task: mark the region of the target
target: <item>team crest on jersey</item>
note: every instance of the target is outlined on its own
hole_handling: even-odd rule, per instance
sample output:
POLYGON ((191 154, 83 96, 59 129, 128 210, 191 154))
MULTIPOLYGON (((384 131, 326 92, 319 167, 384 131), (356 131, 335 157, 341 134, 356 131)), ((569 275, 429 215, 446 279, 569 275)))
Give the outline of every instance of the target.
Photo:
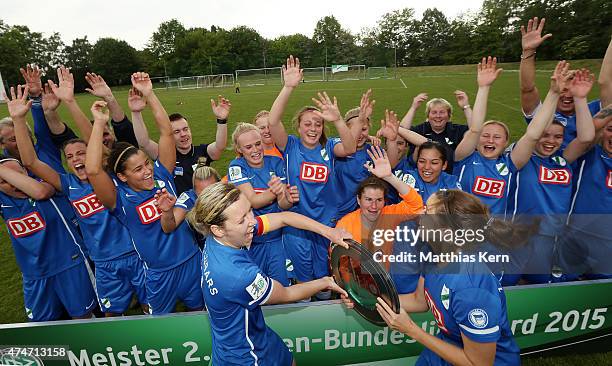
POLYGON ((177 200, 176 204, 179 204, 184 205, 189 198, 189 195, 185 192, 183 192, 179 197, 177 200))
POLYGON ((475 327, 476 328, 481 329, 485 328, 488 324, 488 315, 485 310, 477 308, 476 309, 472 309, 468 314, 468 319, 471 325, 475 327))
POLYGON ((81 218, 85 218, 89 217, 98 212, 104 211, 106 209, 101 202, 100 202, 95 193, 93 193, 78 200, 71 201, 71 203, 81 218))
POLYGON ((485 196, 497 198, 502 198, 504 195, 504 189, 506 182, 502 180, 495 179, 478 176, 475 180, 474 184, 472 188, 473 193, 485 196))
POLYGON ((329 161, 329 157, 327 152, 325 148, 322 148, 321 151, 321 156, 325 161, 329 161))
POLYGON ((553 156, 551 159, 558 165, 562 166, 566 166, 567 165, 567 161, 561 156, 553 156))
POLYGON ((253 300, 257 300, 261 298, 266 291, 268 287, 268 283, 263 276, 258 272, 256 277, 250 285, 244 289, 249 293, 253 300))
POLYGON ((137 213, 142 224, 147 225, 158 220, 161 216, 161 210, 156 206, 156 202, 155 198, 153 198, 137 206, 136 209, 137 213))
POLYGON ((447 145, 452 145, 453 143, 453 141, 447 137, 445 137, 445 141, 447 145))
POLYGON ((329 169, 326 165, 313 163, 303 162, 300 171, 300 179, 304 181, 319 183, 326 183, 329 175, 329 169))
POLYGON ((505 176, 509 174, 509 170, 506 164, 502 162, 496 164, 496 168, 500 175, 505 176))
POLYGON ((539 182, 546 184, 555 184, 566 185, 570 183, 571 174, 567 168, 559 169, 550 169, 540 165, 539 178, 539 182))
POLYGON ((228 174, 230 182, 231 181, 235 181, 243 178, 241 167, 237 166, 231 166, 233 167, 229 167, 228 174))
POLYGON ((33 319, 33 315, 32 310, 26 307, 25 308, 26 316, 30 319, 32 320, 33 319))
POLYGON ((441 301, 445 309, 448 310, 450 305, 450 291, 446 286, 444 283, 441 292, 441 301))
POLYGON ((607 183, 607 188, 608 188, 612 189, 612 170, 608 170, 607 183))
POLYGON ((162 180, 155 180, 155 188, 161 189, 162 188, 166 187, 166 183, 162 180))
POLYGON ((403 182, 409 185, 410 187, 415 188, 416 184, 416 180, 411 174, 407 173, 402 177, 403 182))
POLYGON ((31 212, 31 213, 20 218, 12 219, 5 221, 13 237, 18 238, 25 237, 44 229, 46 225, 45 222, 39 212, 31 212))
POLYGON ((107 309, 109 309, 111 307, 111 303, 109 299, 108 298, 105 298, 101 299, 101 302, 103 306, 107 309))

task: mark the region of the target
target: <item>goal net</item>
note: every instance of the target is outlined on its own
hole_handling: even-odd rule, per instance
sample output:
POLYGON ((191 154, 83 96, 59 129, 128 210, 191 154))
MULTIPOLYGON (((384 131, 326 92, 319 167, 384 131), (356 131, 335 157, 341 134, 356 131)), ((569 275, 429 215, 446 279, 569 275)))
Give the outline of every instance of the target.
POLYGON ((328 67, 326 70, 326 79, 330 81, 357 80, 366 79, 366 65, 335 65, 332 67, 328 67))
POLYGON ((210 75, 198 76, 196 79, 196 88, 205 88, 226 87, 230 87, 234 85, 234 74, 216 74, 214 75, 210 75))
POLYGON ((266 85, 282 85, 282 71, 281 67, 275 67, 271 68, 248 69, 240 70, 235 70, 235 80, 243 86, 266 85))
POLYGON ((325 81, 325 68, 323 67, 313 67, 311 68, 304 68, 303 71, 303 81, 306 82, 314 82, 325 81))
POLYGON ((388 78, 387 69, 386 65, 382 67, 369 67, 368 66, 366 76, 367 74, 367 79, 384 79, 388 78))

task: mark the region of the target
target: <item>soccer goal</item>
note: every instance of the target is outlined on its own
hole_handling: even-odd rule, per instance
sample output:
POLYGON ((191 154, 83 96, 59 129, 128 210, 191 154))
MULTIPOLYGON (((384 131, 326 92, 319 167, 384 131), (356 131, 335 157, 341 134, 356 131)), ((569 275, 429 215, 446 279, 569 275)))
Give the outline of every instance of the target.
POLYGON ((303 81, 306 82, 316 82, 325 81, 325 67, 313 67, 311 68, 303 68, 303 81))
POLYGON ((387 69, 386 65, 381 67, 369 67, 368 66, 366 76, 367 74, 367 79, 384 79, 388 78, 387 69))
POLYGON ((356 80, 366 79, 366 65, 334 65, 326 69, 326 80, 331 81, 356 80))
POLYGON ((235 81, 240 84, 244 86, 265 85, 282 85, 282 71, 281 67, 274 67, 272 68, 263 68, 253 69, 235 70, 235 81))
POLYGON ((214 75, 210 75, 198 76, 196 80, 196 88, 205 88, 226 87, 230 87, 234 85, 234 74, 216 74, 214 75))

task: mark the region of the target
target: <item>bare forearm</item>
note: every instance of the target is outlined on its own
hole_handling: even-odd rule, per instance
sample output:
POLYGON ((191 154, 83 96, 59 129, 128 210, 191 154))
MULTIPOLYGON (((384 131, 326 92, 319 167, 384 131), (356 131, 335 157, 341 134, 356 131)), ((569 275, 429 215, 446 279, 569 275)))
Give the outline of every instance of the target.
POLYGON ((427 138, 415 132, 405 128, 401 127, 398 130, 398 134, 410 143, 416 146, 419 146, 426 142, 427 142, 427 138))
POLYGON ((103 173, 102 161, 104 148, 103 141, 103 123, 99 123, 93 126, 91 134, 91 138, 87 146, 85 162, 86 172, 89 175, 95 175, 103 173))
POLYGON ((92 130, 92 125, 90 121, 82 111, 74 99, 70 101, 65 101, 64 103, 67 107, 76 125, 79 130, 84 141, 88 144, 92 130))
POLYGON ((556 107, 559 98, 559 94, 551 90, 548 93, 542 105, 534 117, 532 121, 528 126, 525 135, 530 139, 536 141, 540 138, 542 134, 548 125, 552 120, 556 107))
POLYGON ((410 186, 397 178, 395 175, 392 174, 382 179, 391 185, 400 195, 403 195, 409 192, 410 188, 410 186))
POLYGON ((150 139, 147 128, 144 122, 141 112, 131 112, 132 119, 135 136, 136 136, 138 143, 152 159, 157 159, 158 153, 158 146, 155 142, 150 139))
POLYGON ((49 111, 44 111, 45 119, 49 128, 49 129, 53 135, 59 135, 61 134, 65 131, 66 127, 60 120, 59 116, 56 111, 55 111, 47 110, 49 111))
POLYGON ((402 119, 399 126, 407 129, 410 129, 414 120, 415 114, 416 116, 416 108, 415 108, 411 106, 410 108, 402 119))
POLYGON ((0 179, 4 180, 35 200, 42 200, 50 197, 54 192, 53 188, 48 184, 40 182, 24 174, 22 174, 14 170, 8 168, 0 167, 0 179))
POLYGON ((172 130, 169 118, 162 104, 157 97, 153 91, 147 97, 147 101, 151 108, 155 121, 160 133, 160 136, 172 136, 172 130))
POLYGON ((327 282, 323 279, 317 279, 317 280, 301 283, 285 288, 285 302, 293 302, 309 298, 319 292, 327 288, 327 282))
POLYGON ((17 144, 20 154, 22 164, 27 167, 32 165, 37 158, 32 141, 29 134, 25 117, 14 118, 14 131, 17 144))
MULTIPOLYGON (((524 112, 530 114, 535 110, 540 100, 539 92, 535 83, 536 70, 535 61, 535 55, 521 60, 519 71, 521 105, 524 112)), ((523 50, 523 56, 527 56, 535 53, 535 50, 523 50)))
POLYGON ((276 201, 277 197, 275 194, 268 190, 264 191, 264 192, 257 194, 254 192, 248 197, 251 204, 253 208, 258 209, 269 205, 276 201))
POLYGON ((162 230, 166 233, 170 233, 174 231, 176 229, 177 225, 174 214, 173 210, 171 208, 171 210, 163 212, 162 213, 161 218, 161 222, 162 230))
POLYGON ((471 108, 472 107, 467 106, 464 110, 464 113, 468 127, 470 127, 472 122, 472 116, 473 112, 471 108))
POLYGON ((574 100, 576 116, 577 140, 581 143, 586 144, 590 144, 595 138, 595 128, 593 123, 593 119, 589 110, 586 98, 578 98, 574 97, 574 100))
MULTIPOLYGON (((333 122, 339 134, 340 139, 344 149, 344 153, 348 156, 356 152, 356 140, 351 131, 342 118, 333 122)), ((360 123, 355 123, 358 125, 360 123)))
POLYGON ((329 232, 331 228, 309 218, 300 214, 288 211, 283 213, 268 214, 270 222, 271 230, 275 230, 286 226, 290 226, 299 229, 310 231, 321 235, 329 239, 329 232))
POLYGON ((110 114, 112 120, 118 122, 123 120, 125 116, 125 114, 122 108, 115 98, 112 94, 108 97, 104 98, 104 99, 107 103, 107 104, 110 114))

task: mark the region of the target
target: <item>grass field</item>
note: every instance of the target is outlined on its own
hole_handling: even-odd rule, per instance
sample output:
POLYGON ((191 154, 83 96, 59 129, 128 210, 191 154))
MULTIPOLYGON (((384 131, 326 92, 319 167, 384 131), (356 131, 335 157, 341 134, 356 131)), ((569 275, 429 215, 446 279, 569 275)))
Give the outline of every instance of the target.
MULTIPOLYGON (((372 88, 376 106, 372 120, 377 121, 382 118, 385 109, 393 110, 401 117, 408 109, 414 96, 420 92, 428 92, 430 97, 444 97, 456 107, 453 90, 460 89, 467 91, 473 106, 476 89, 475 66, 471 65, 458 66, 401 68, 397 72, 397 79, 386 79, 334 82, 315 82, 302 84, 295 90, 283 119, 286 127, 293 131, 290 122, 294 112, 303 106, 313 104, 310 100, 318 91, 326 90, 330 96, 337 96, 342 112, 358 105, 361 95, 367 88, 372 88)), ((232 104, 229 126, 230 134, 237 122, 245 121, 249 122, 260 109, 269 109, 280 89, 280 85, 249 87, 243 85, 240 94, 234 94, 234 89, 156 90, 168 113, 182 113, 190 122, 194 143, 213 142, 215 133, 215 120, 210 108, 209 99, 221 94, 229 98, 232 104)), ((513 141, 526 130, 519 103, 518 64, 501 64, 505 71, 493 86, 490 94, 487 118, 501 120, 510 126, 513 141)), ((0 323, 25 322, 26 318, 24 313, 20 273, 16 265, 11 245, 5 229, 0 234, 0 323)), ((592 356, 573 358, 530 360, 527 365, 553 365, 562 364, 599 365, 612 363, 610 354, 592 356)), ((538 62, 537 84, 543 96, 548 89, 549 77, 555 64, 551 62, 538 62)), ((588 67, 597 74, 602 60, 582 60, 572 63, 572 67, 588 67)), ((223 175, 228 165, 234 154, 228 150, 221 159, 213 164, 223 175)), ((78 95, 78 102, 87 113, 95 98, 89 95, 78 95)), ((121 105, 127 110, 127 88, 119 88, 114 92, 121 105)), ((159 135, 153 128, 152 114, 147 110, 144 115, 153 138, 159 135)), ((453 122, 466 123, 462 112, 455 107, 453 122)), ((72 125, 68 112, 63 106, 59 111, 64 121, 72 125)), ((8 115, 6 105, 0 104, 0 118, 8 115)), ((425 120, 423 106, 417 116, 415 123, 425 120)), ((598 93, 596 85, 591 94, 591 99, 597 97, 598 93)), ((395 73, 393 69, 388 69, 389 75, 393 77, 395 73)), ((329 129, 327 134, 333 136, 335 131, 329 129)), ((378 121, 373 125, 378 128, 378 121)))

